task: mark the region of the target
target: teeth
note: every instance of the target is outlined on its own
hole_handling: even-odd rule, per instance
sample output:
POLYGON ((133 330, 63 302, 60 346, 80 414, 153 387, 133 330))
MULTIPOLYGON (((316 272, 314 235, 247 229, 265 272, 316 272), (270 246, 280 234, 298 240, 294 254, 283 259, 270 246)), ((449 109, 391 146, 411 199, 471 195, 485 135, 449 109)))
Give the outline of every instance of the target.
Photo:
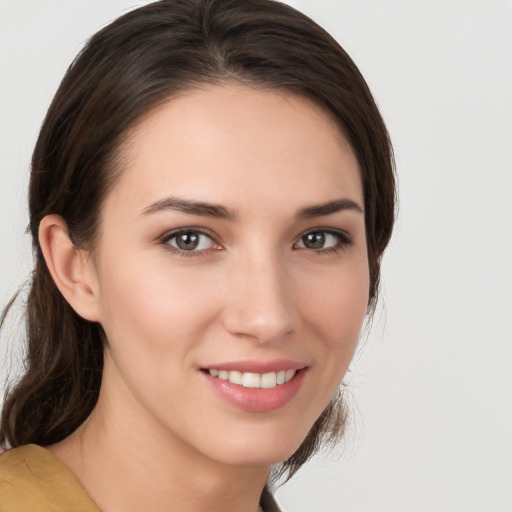
POLYGON ((210 375, 226 381, 249 388, 273 388, 291 380, 296 375, 296 369, 284 370, 262 374, 246 372, 211 369, 208 370, 210 375))
POLYGON ((295 370, 286 370, 285 377, 285 382, 287 382, 292 379, 296 372, 295 370))
POLYGON ((276 387, 277 383, 277 376, 275 372, 270 372, 272 373, 267 373, 262 375, 261 378, 261 387, 264 388, 271 388, 276 387))
POLYGON ((261 375, 256 373, 244 373, 242 377, 242 386, 252 388, 260 388, 261 386, 261 375))
POLYGON ((243 381, 243 376, 241 372, 237 371, 232 371, 227 373, 229 373, 229 378, 228 380, 232 383, 236 384, 241 385, 243 381))

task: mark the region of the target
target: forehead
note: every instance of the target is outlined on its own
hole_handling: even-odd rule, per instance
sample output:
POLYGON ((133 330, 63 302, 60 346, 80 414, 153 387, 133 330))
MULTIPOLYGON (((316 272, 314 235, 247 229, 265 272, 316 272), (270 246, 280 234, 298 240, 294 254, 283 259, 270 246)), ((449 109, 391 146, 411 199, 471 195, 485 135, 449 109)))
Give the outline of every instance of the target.
POLYGON ((189 199, 210 200, 236 209, 253 208, 265 204, 269 207, 301 206, 305 203, 318 203, 343 196, 362 202, 362 191, 358 163, 353 151, 332 117, 312 101, 290 93, 255 89, 237 84, 204 87, 185 92, 157 108, 134 128, 123 147, 121 177, 106 200, 125 203, 134 209, 141 209, 167 195, 182 196, 189 199))

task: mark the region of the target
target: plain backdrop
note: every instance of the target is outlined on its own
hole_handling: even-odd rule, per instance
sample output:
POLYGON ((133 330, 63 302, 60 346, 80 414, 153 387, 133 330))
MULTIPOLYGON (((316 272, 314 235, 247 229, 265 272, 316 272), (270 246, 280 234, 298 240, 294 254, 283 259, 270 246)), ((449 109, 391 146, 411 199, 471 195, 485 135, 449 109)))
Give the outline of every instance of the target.
MULTIPOLYGON (((371 330, 354 360, 349 377, 354 414, 351 429, 341 450, 318 457, 279 491, 276 497, 285 511, 424 512, 512 512, 512 106, 512 2, 505 0, 305 0, 289 1, 328 29, 355 60, 370 85, 388 126, 395 146, 400 190, 400 209, 395 236, 384 262, 382 303, 371 330)), ((24 231, 27 224, 26 192, 30 156, 40 124, 64 71, 88 36, 122 13, 145 2, 127 0, 0 0, 0 301, 3 306, 21 282, 29 277, 31 266, 30 242, 24 231)), ((11 331, 2 337, 0 347, 1 381, 8 366, 16 373, 17 363, 10 358, 21 346, 13 318, 11 331)))

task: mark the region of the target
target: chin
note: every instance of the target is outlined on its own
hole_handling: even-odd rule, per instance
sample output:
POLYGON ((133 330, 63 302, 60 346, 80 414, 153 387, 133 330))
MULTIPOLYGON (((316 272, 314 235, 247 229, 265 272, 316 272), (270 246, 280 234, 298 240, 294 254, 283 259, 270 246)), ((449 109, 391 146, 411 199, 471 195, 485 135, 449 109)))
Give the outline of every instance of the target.
POLYGON ((219 450, 216 449, 213 457, 227 465, 240 467, 263 466, 270 466, 284 461, 294 454, 301 445, 307 435, 309 429, 303 429, 291 433, 288 428, 284 431, 280 429, 271 430, 263 429, 259 432, 255 432, 253 428, 243 435, 230 436, 223 442, 216 443, 215 447, 218 448, 224 444, 223 449, 219 450))
POLYGON ((240 467, 270 467, 284 461, 293 455, 300 445, 293 449, 284 449, 280 448, 264 450, 258 449, 251 449, 245 450, 239 453, 233 453, 228 456, 225 456, 222 461, 225 465, 240 467))

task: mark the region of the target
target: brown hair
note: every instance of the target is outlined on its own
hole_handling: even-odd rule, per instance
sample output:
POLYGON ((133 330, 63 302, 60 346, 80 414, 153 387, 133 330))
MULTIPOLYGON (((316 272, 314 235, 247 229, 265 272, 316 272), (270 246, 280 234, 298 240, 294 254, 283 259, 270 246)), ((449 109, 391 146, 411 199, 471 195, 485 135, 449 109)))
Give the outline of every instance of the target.
MULTIPOLYGON (((145 115, 178 92, 199 85, 234 80, 259 88, 284 90, 312 99, 336 119, 358 158, 363 186, 370 279, 370 312, 377 297, 381 257, 390 237, 394 220, 395 190, 392 150, 385 126, 366 83, 351 59, 332 37, 309 18, 290 7, 272 0, 163 0, 135 10, 121 17, 93 36, 69 68, 46 115, 33 155, 29 195, 30 224, 35 256, 35 265, 26 311, 28 345, 25 374, 6 395, 0 428, 0 444, 15 446, 30 443, 49 445, 68 437, 87 417, 97 402, 102 377, 104 332, 99 324, 89 322, 77 315, 60 294, 49 273, 38 242, 39 222, 47 214, 58 214, 65 220, 71 240, 77 247, 93 249, 102 202, 119 173, 118 151, 129 130, 145 115)), ((281 466, 280 472, 291 476, 324 442, 339 439, 345 424, 345 408, 338 398, 332 400, 296 453, 281 466)))

